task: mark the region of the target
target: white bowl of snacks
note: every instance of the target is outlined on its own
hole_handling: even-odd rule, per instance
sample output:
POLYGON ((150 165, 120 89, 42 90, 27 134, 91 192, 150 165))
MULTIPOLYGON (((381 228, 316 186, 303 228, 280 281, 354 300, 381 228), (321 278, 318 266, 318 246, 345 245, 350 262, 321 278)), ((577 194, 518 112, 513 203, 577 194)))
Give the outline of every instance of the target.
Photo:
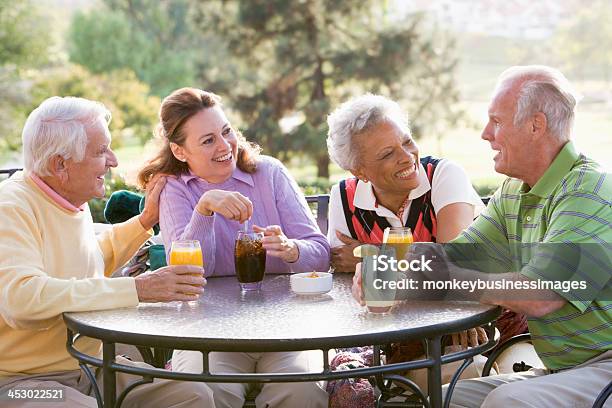
POLYGON ((291 274, 290 281, 291 290, 296 293, 302 295, 315 295, 327 293, 331 290, 333 285, 332 278, 332 274, 327 272, 308 272, 304 273, 291 274))

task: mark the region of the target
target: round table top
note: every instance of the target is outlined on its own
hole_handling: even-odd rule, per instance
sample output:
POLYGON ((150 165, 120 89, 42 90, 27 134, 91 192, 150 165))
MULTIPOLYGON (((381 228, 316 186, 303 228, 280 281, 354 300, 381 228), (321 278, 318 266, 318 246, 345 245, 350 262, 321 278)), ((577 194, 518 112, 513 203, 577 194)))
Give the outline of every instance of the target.
POLYGON ((447 301, 412 301, 398 303, 389 314, 381 315, 371 314, 357 304, 351 295, 352 274, 334 274, 333 290, 323 295, 309 296, 297 295, 289 289, 289 275, 267 275, 261 292, 242 294, 235 277, 210 278, 203 295, 197 302, 144 303, 136 307, 101 311, 65 313, 64 318, 69 328, 86 336, 114 342, 172 348, 224 351, 281 351, 383 344, 415 338, 420 338, 455 332, 487 323, 496 318, 500 312, 498 307, 471 302, 447 301))

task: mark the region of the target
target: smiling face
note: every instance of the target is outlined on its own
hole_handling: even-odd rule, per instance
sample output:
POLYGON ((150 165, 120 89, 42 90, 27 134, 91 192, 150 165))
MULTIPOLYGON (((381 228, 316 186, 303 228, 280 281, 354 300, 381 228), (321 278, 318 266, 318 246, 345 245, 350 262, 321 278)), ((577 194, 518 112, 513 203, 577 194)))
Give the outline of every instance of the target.
POLYGON ((489 141, 491 149, 498 152, 493 158, 496 172, 512 177, 522 179, 530 170, 533 158, 529 127, 531 122, 527 120, 515 127, 514 120, 519 83, 500 88, 494 97, 489 107, 489 120, 481 135, 482 139, 489 141))
POLYGON ((410 135, 392 120, 388 120, 378 124, 355 138, 358 151, 358 161, 357 168, 351 172, 360 179, 366 179, 371 182, 378 196, 387 193, 392 195, 407 194, 419 184, 418 178, 419 168, 419 152, 418 147, 410 135))
POLYGON ((73 204, 78 207, 93 198, 102 198, 105 194, 104 177, 110 168, 118 166, 117 159, 110 147, 111 138, 107 126, 101 123, 86 130, 88 135, 88 142, 83 160, 79 162, 69 159, 64 162, 64 179, 61 185, 62 191, 62 195, 73 204))
POLYGON ((211 183, 220 183, 228 179, 232 174, 236 166, 238 143, 237 136, 229 122, 219 104, 215 106, 201 110, 186 121, 182 130, 186 136, 183 146, 171 142, 172 152, 177 159, 186 162, 193 173, 199 177, 211 183))

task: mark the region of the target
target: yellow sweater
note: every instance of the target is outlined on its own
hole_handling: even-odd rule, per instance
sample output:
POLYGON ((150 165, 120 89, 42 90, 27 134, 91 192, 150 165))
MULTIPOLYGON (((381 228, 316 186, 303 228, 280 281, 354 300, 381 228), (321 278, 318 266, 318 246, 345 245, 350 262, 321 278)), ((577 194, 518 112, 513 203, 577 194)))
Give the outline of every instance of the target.
MULTIPOLYGON (((62 208, 36 186, 29 177, 19 173, 0 184, 0 378, 12 376, 78 369, 78 363, 65 351, 66 329, 61 313, 137 306, 138 302, 134 278, 106 278, 118 267, 127 262, 150 235, 142 226, 137 218, 115 225, 110 230, 96 238, 89 209, 75 213, 62 208)), ((100 342, 84 337, 77 344, 77 348, 91 355, 100 354, 100 342)))

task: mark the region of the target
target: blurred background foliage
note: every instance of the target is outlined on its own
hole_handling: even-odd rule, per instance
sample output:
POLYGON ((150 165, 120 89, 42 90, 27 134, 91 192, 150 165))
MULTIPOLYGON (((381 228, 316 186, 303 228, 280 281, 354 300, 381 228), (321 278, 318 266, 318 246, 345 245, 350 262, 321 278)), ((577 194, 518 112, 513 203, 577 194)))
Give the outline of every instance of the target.
MULTIPOLYGON (((456 63, 453 42, 444 35, 434 36, 422 23, 419 15, 409 16, 403 24, 397 24, 385 2, 353 0, 257 1, 119 0, 103 0, 90 9, 76 11, 66 32, 67 61, 35 60, 27 56, 52 54, 44 28, 38 34, 42 42, 14 37, 16 48, 21 42, 31 44, 33 48, 13 57, 14 64, 37 70, 22 73, 19 77, 30 96, 22 104, 11 128, 2 132, 11 138, 2 148, 13 151, 19 148, 18 131, 25 115, 47 95, 68 94, 102 100, 113 112, 114 147, 119 147, 132 135, 142 144, 150 137, 159 98, 182 86, 198 86, 220 94, 248 138, 260 144, 267 153, 285 160, 297 154, 309 157, 317 166, 317 177, 329 178, 329 160, 325 146, 326 116, 333 107, 351 95, 365 91, 382 92, 401 101, 415 113, 413 124, 417 136, 431 125, 454 124, 460 116, 453 108, 458 99, 453 76, 456 63)), ((13 12, 24 14, 22 27, 37 26, 41 9, 36 2, 27 0, 18 6, 4 1, 2 13, 8 20, 13 12)))
MULTIPOLYGON (((221 95, 232 122, 250 139, 262 145, 264 153, 283 159, 307 194, 328 192, 330 184, 347 174, 329 162, 325 142, 327 114, 346 98, 368 91, 384 94, 397 100, 411 118, 411 126, 423 153, 453 158, 465 167, 483 196, 499 185, 500 176, 493 174, 488 146, 477 137, 496 76, 511 64, 542 63, 557 66, 578 83, 586 97, 576 126, 596 153, 612 152, 609 134, 612 100, 612 5, 604 0, 554 2, 510 1, 476 1, 274 0, 44 0, 0 1, 0 167, 19 167, 20 133, 26 117, 42 100, 53 95, 71 95, 100 100, 112 111, 113 146, 123 164, 118 171, 133 183, 133 175, 154 147, 151 139, 161 99, 180 86, 196 86, 221 95)), ((123 184, 109 178, 109 192, 123 184)))
POLYGON ((318 178, 328 178, 330 164, 325 141, 327 115, 333 107, 351 95, 368 91, 382 93, 404 102, 408 111, 415 112, 413 126, 417 137, 430 124, 433 111, 437 113, 437 122, 453 123, 459 118, 451 108, 458 102, 458 94, 454 85, 454 70, 456 63, 453 44, 446 36, 434 36, 422 23, 422 16, 409 16, 400 25, 392 18, 391 9, 379 1, 316 0, 296 2, 281 0, 243 0, 239 1, 211 1, 197 4, 193 9, 193 24, 203 35, 213 31, 223 38, 234 64, 251 67, 246 76, 236 76, 230 89, 219 86, 218 92, 229 95, 245 126, 245 136, 263 146, 268 153, 285 160, 297 153, 308 156, 316 165, 318 178))

